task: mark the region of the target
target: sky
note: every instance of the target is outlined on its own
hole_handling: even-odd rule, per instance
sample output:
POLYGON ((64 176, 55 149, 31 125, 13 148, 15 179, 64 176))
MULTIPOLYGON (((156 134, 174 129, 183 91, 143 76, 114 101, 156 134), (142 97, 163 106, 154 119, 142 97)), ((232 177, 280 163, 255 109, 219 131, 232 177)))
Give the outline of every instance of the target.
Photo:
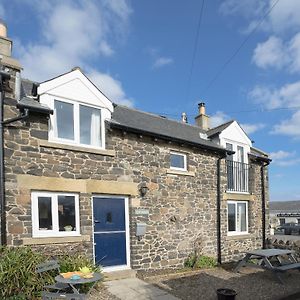
POLYGON ((232 119, 236 119, 254 142, 254 146, 270 153, 272 161, 269 171, 271 201, 300 200, 300 0, 166 0, 162 1, 132 0, 63 0, 0 0, 0 16, 8 24, 8 36, 14 41, 13 56, 19 59, 23 67, 22 77, 41 82, 68 71, 77 66, 114 102, 179 120, 183 111, 187 113, 189 123, 194 124, 194 118, 197 114, 197 103, 205 101, 207 114, 211 117, 211 125, 215 126, 232 119))

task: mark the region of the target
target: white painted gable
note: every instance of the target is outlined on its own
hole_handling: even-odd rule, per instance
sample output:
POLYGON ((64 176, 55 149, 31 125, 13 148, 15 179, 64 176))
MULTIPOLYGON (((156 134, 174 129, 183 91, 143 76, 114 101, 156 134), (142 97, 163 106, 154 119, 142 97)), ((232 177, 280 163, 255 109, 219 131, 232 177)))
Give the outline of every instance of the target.
POLYGON ((219 136, 220 140, 224 139, 229 140, 233 141, 231 142, 236 142, 240 144, 248 145, 250 148, 252 145, 251 141, 247 135, 244 131, 236 121, 234 121, 234 122, 221 132, 219 136))
POLYGON ((40 96, 41 103, 49 104, 50 98, 56 98, 66 99, 83 103, 103 108, 107 110, 111 113, 113 112, 113 106, 111 101, 78 69, 72 71, 40 84, 38 88, 38 93, 40 96))
POLYGON ((233 147, 233 151, 235 151, 235 153, 233 156, 234 160, 237 161, 237 146, 239 146, 243 147, 244 151, 244 162, 246 162, 247 164, 248 158, 248 153, 250 153, 250 149, 252 145, 252 142, 244 131, 236 121, 232 123, 220 133, 219 137, 220 145, 226 148, 226 143, 230 143, 233 147))

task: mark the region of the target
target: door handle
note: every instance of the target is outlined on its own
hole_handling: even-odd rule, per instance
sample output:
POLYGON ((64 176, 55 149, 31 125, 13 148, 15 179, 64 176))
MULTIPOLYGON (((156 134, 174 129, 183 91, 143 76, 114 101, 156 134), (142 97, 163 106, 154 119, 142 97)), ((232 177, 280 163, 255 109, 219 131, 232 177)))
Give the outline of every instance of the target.
POLYGON ((100 223, 100 221, 98 220, 94 220, 94 223, 100 223))

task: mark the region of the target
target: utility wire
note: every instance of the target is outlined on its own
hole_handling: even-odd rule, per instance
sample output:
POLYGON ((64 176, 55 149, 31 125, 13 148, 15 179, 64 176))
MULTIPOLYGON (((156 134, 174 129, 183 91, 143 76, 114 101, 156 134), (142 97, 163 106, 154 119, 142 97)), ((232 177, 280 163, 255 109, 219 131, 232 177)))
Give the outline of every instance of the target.
POLYGON ((199 18, 197 26, 196 34, 195 39, 193 50, 191 65, 190 71, 188 79, 187 89, 186 94, 186 101, 190 100, 189 99, 190 89, 192 76, 193 74, 194 67, 196 56, 198 46, 199 36, 202 20, 203 15, 204 5, 205 0, 202 0, 202 1, 199 18))
MULTIPOLYGON (((280 110, 289 110, 300 109, 300 106, 292 106, 290 107, 284 107, 265 109, 266 108, 256 109, 247 110, 233 111, 225 111, 224 114, 229 114, 246 113, 259 112, 261 113, 266 112, 270 112, 280 110)), ((167 116, 180 117, 180 114, 177 114, 163 113, 152 112, 150 113, 162 116, 167 116)))
POLYGON ((209 82, 200 94, 204 94, 213 84, 218 78, 227 66, 235 57, 240 51, 242 48, 248 41, 256 31, 260 25, 261 25, 264 20, 271 12, 278 3, 281 0, 277 0, 271 7, 263 16, 257 24, 251 31, 243 41, 240 45, 234 52, 225 62, 216 73, 212 79, 209 82))

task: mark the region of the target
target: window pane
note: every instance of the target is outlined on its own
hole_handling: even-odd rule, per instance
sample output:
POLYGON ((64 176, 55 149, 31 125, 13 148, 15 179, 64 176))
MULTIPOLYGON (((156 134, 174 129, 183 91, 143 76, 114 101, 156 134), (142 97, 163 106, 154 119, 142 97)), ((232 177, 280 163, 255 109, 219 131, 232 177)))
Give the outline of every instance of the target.
POLYGON ((171 167, 181 168, 183 169, 185 168, 184 161, 184 155, 172 154, 171 152, 170 157, 170 163, 171 167))
MULTIPOLYGON (((232 152, 233 149, 233 145, 230 143, 226 143, 226 148, 227 150, 231 150, 232 152)), ((233 159, 233 154, 227 154, 227 160, 228 160, 232 161, 233 159)))
POLYGON ((69 231, 76 230, 75 213, 75 197, 73 196, 65 196, 61 195, 59 196, 58 197, 58 205, 59 225, 59 231, 69 231))
POLYGON ((38 197, 38 203, 39 223, 39 229, 42 230, 52 230, 52 208, 51 197, 38 197))
POLYGON ((236 226, 235 223, 236 225, 235 210, 235 204, 228 204, 228 231, 234 231, 236 230, 236 226))
POLYGON ((237 161, 240 162, 244 163, 244 148, 240 146, 237 146, 237 161))
POLYGON ((80 143, 90 145, 97 146, 101 147, 101 111, 98 109, 81 105, 80 106, 80 143))
POLYGON ((73 104, 67 103, 60 101, 55 100, 55 107, 56 121, 57 133, 57 137, 72 140, 74 140, 74 123, 73 108, 73 104))
POLYGON ((238 231, 245 231, 247 230, 246 221, 246 204, 244 203, 238 203, 237 206, 238 227, 238 231))

